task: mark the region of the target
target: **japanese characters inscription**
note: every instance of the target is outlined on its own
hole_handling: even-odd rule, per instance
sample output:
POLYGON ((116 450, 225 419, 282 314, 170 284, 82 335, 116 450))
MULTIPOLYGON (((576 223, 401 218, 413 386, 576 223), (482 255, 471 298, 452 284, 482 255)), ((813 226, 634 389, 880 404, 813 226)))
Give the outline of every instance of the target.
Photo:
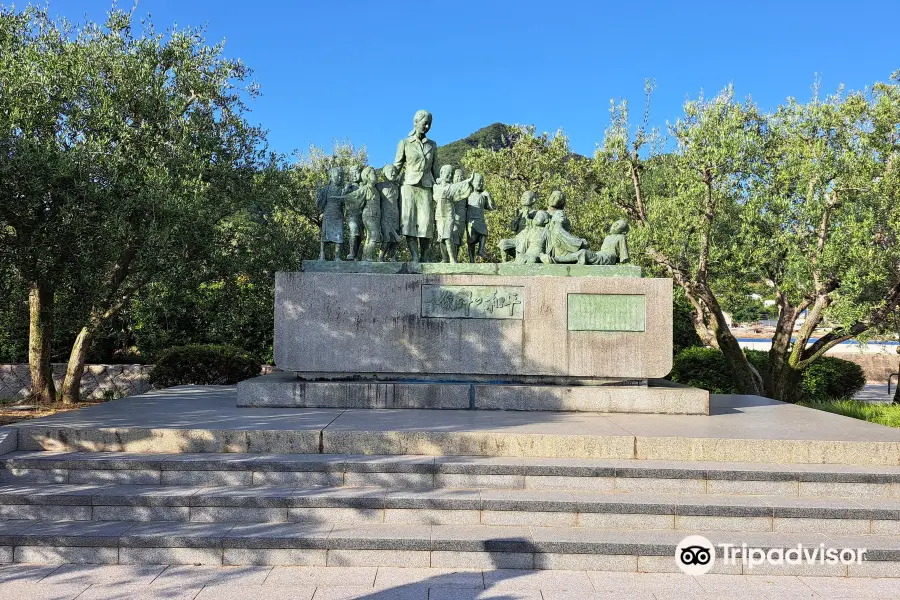
POLYGON ((505 319, 524 319, 524 287, 514 286, 485 286, 473 285, 459 286, 437 285, 422 285, 421 317, 444 318, 505 319))

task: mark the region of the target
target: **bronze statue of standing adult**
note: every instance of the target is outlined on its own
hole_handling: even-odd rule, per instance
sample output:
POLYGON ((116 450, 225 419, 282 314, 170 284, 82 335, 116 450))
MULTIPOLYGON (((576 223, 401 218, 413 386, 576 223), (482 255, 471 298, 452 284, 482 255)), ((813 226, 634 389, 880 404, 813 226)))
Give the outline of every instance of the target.
POLYGON ((433 195, 433 187, 440 177, 435 160, 437 144, 426 136, 432 125, 432 114, 424 109, 415 112, 413 129, 408 136, 399 142, 394 163, 395 167, 404 171, 401 189, 401 231, 406 238, 412 261, 417 262, 425 258, 430 242, 435 236, 435 219, 433 195))

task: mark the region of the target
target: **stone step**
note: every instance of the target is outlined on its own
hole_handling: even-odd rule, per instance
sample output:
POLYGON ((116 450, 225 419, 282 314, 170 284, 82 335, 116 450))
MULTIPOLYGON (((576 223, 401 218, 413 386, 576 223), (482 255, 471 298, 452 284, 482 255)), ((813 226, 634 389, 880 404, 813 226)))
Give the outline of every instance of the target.
POLYGON ((613 459, 556 459, 501 457, 401 455, 198 453, 150 454, 114 452, 73 452, 19 451, 0 456, 0 482, 96 484, 217 485, 376 486, 388 488, 472 488, 610 490, 757 495, 863 497, 900 497, 900 467, 843 465, 613 459))
MULTIPOLYGON (((138 523, 127 521, 91 522, 56 522, 10 521, 0 523, 0 558, 8 562, 54 563, 267 565, 390 566, 459 568, 580 569, 617 571, 676 572, 674 555, 677 544, 685 537, 683 532, 545 527, 450 526, 438 525, 312 525, 289 523, 138 523)), ((900 568, 900 540, 895 536, 859 536, 806 534, 694 532, 717 544, 784 550, 802 544, 809 549, 866 549, 862 562, 767 567, 717 560, 714 573, 856 576, 886 576, 900 568)))
POLYGON ((186 386, 159 391, 83 409, 14 424, 3 430, 9 434, 0 449, 123 452, 203 452, 341 454, 424 454, 436 456, 486 456, 590 459, 729 461, 791 464, 831 464, 900 467, 900 430, 821 411, 752 396, 711 396, 709 415, 618 414, 583 412, 379 409, 237 408, 235 388, 186 386))
POLYGON ((221 486, 217 487, 132 485, 17 484, 0 486, 0 519, 65 520, 100 521, 113 520, 205 522, 286 522, 312 524, 331 523, 352 523, 507 525, 545 527, 655 529, 691 532, 696 530, 842 533, 867 534, 900 534, 900 499, 880 498, 855 499, 693 494, 477 489, 420 490, 349 487, 304 489, 296 486, 221 486))
POLYGON ((309 380, 299 379, 296 374, 279 372, 243 381, 237 386, 237 406, 248 408, 308 408, 415 409, 572 411, 582 412, 709 415, 709 395, 707 391, 660 379, 624 379, 597 382, 572 378, 544 376, 542 383, 499 379, 495 376, 479 376, 450 375, 413 379, 398 377, 393 381, 361 378, 349 381, 340 374, 310 374, 322 379, 309 380))

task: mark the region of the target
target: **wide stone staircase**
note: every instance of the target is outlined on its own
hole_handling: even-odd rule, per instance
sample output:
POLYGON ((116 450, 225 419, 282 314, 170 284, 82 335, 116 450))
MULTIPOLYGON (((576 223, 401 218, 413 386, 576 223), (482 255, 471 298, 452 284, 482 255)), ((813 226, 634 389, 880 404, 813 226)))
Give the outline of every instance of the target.
POLYGON ((770 548, 812 547, 867 548, 866 560, 860 564, 764 565, 716 564, 713 572, 850 576, 900 575, 900 466, 616 459, 461 456, 183 452, 161 453, 18 450, 0 456, 0 561, 47 563, 386 566, 465 568, 566 569, 676 572, 675 547, 687 535, 702 534, 714 542, 770 548))

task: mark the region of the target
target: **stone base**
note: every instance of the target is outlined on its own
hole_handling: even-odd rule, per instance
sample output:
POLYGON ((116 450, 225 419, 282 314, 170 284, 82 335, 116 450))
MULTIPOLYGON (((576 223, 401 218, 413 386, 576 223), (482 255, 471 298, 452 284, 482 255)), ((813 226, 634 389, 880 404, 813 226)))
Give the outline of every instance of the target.
POLYGON ((555 385, 421 381, 303 381, 293 373, 276 373, 241 382, 238 386, 237 407, 295 408, 469 409, 492 410, 603 412, 610 413, 677 414, 709 415, 709 395, 707 391, 662 380, 651 380, 648 385, 555 385))
POLYGON ((547 264, 485 263, 417 263, 402 262, 330 261, 315 261, 307 260, 302 262, 302 271, 307 272, 360 274, 414 274, 437 275, 481 275, 591 277, 641 277, 641 270, 639 266, 628 264, 608 265, 547 264))
MULTIPOLYGON (((404 274, 321 272, 277 272, 274 346, 275 364, 285 372, 329 373, 334 377, 370 373, 408 377, 438 375, 449 381, 459 374, 487 376, 503 379, 545 377, 581 379, 645 379, 665 377, 672 369, 672 280, 621 276, 546 276, 483 274, 404 274)), ((500 270, 505 265, 467 265, 500 270)), ((372 268, 393 263, 367 263, 372 268)))

